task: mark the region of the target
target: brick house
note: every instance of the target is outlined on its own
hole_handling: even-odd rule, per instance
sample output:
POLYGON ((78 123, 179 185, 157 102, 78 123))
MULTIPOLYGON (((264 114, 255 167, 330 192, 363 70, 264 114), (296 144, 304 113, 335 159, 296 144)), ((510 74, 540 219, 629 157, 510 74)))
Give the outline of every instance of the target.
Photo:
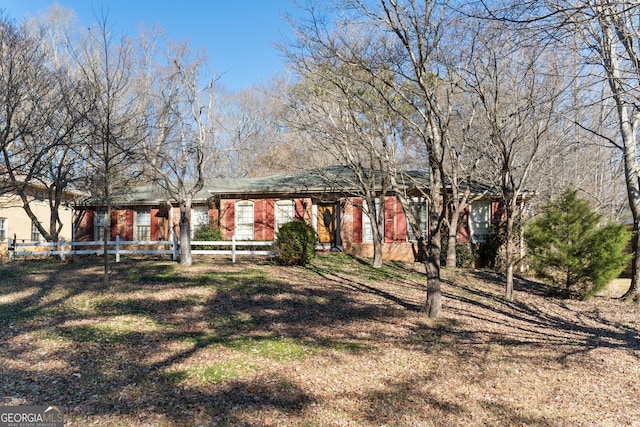
MULTIPOLYGON (((335 166, 317 170, 259 178, 225 179, 209 180, 193 200, 191 216, 192 236, 201 227, 209 226, 220 228, 225 238, 265 241, 274 241, 279 226, 293 220, 304 220, 317 231, 319 249, 336 250, 365 257, 373 257, 373 241, 370 221, 363 211, 363 201, 353 183, 351 171, 345 167, 335 166)), ((179 210, 171 205, 165 192, 159 187, 148 186, 136 189, 116 198, 110 219, 112 240, 118 234, 122 240, 167 240, 178 234, 179 210)), ((376 205, 384 217, 383 258, 389 260, 415 260, 417 246, 399 200, 391 194, 378 194, 376 205)), ((491 223, 500 220, 501 211, 499 203, 488 194, 468 206, 458 234, 460 242, 481 243, 487 238, 491 223)), ((76 205, 77 215, 76 239, 82 241, 101 240, 107 214, 99 200, 89 198, 76 205)), ((428 203, 421 195, 428 190, 428 175, 424 173, 410 172, 411 186, 406 188, 414 214, 423 230, 428 230, 428 203)))

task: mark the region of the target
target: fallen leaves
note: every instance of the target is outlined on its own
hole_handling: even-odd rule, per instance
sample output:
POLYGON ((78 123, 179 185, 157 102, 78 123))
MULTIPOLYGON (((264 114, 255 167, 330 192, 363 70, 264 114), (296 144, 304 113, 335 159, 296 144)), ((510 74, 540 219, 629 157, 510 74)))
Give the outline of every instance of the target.
POLYGON ((445 302, 442 317, 434 322, 415 309, 425 297, 420 274, 413 265, 389 266, 394 272, 377 282, 365 264, 341 258, 340 274, 333 274, 331 257, 320 258, 312 269, 286 268, 268 264, 207 262, 182 270, 173 263, 139 260, 114 265, 111 289, 104 289, 94 266, 88 264, 46 265, 49 276, 41 273, 0 284, 0 308, 9 311, 10 323, 0 330, 0 404, 55 404, 63 407, 71 425, 131 426, 172 425, 335 425, 379 426, 430 425, 631 425, 640 419, 639 395, 640 355, 639 308, 604 296, 589 302, 553 300, 528 291, 526 281, 517 282, 516 302, 502 300, 502 285, 486 272, 456 272, 444 286, 445 302), (156 281, 153 271, 162 272, 156 281))

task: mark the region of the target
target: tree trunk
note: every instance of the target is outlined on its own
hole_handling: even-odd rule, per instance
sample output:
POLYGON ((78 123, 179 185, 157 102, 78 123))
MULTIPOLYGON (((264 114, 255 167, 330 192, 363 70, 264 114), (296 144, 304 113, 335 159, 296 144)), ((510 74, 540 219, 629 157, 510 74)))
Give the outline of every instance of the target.
MULTIPOLYGON (((106 216, 104 225, 103 229, 104 231, 103 236, 103 263, 104 267, 103 274, 103 284, 105 288, 109 286, 110 263, 108 251, 108 243, 110 238, 111 228, 111 209, 112 211, 111 202, 107 196, 106 211, 106 216)), ((104 187, 108 189, 108 184, 104 187)))
POLYGON ((382 247, 382 243, 380 238, 374 236, 373 246, 374 250, 373 264, 373 268, 381 268, 383 264, 382 247))
POLYGON ((426 256, 424 261, 427 279, 426 300, 424 311, 431 318, 436 318, 440 315, 442 304, 442 295, 440 275, 440 246, 439 241, 441 233, 437 233, 430 241, 428 250, 425 250, 426 256))
POLYGON ((514 265, 512 250, 512 244, 509 231, 507 234, 507 240, 505 246, 506 280, 505 297, 509 302, 514 300, 513 292, 514 282, 514 265))
MULTIPOLYGON (((506 275, 505 298, 509 301, 513 301, 514 264, 513 247, 513 233, 515 209, 511 207, 507 207, 506 212, 507 217, 506 220, 505 253, 506 275)), ((516 203, 509 199, 508 203, 516 203)))
POLYGON ((640 254, 640 237, 638 234, 640 228, 638 222, 634 221, 632 245, 634 253, 632 261, 632 280, 629 288, 622 297, 623 300, 631 302, 640 302, 640 263, 638 259, 638 254, 640 254))
POLYGON ((179 224, 180 230, 180 264, 183 266, 188 266, 192 265, 191 243, 190 228, 190 222, 191 200, 186 199, 180 203, 180 220, 179 224))
POLYGON ((451 222, 448 233, 447 246, 446 261, 445 268, 450 269, 456 268, 457 264, 457 251, 456 253, 457 238, 456 231, 458 226, 458 222, 459 221, 455 220, 451 222))

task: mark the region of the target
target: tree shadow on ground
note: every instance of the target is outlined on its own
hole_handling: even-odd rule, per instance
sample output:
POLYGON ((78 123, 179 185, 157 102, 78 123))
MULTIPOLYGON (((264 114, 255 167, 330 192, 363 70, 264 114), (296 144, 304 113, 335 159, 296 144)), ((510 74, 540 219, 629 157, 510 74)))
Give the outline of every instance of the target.
POLYGON ((361 284, 346 286, 308 287, 267 278, 261 273, 242 267, 230 272, 183 275, 171 268, 122 264, 113 266, 112 288, 104 289, 98 267, 91 270, 80 264, 40 270, 46 280, 32 282, 24 275, 3 289, 3 294, 11 294, 23 285, 34 290, 24 297, 0 307, 6 317, 0 352, 4 358, 21 362, 23 367, 45 356, 55 367, 44 369, 36 365, 31 369, 4 366, 0 389, 4 396, 18 397, 29 403, 49 402, 66 408, 70 416, 76 418, 152 414, 182 425, 198 420, 216 425, 251 425, 246 420, 252 412, 271 409, 289 414, 300 412, 313 402, 313 398, 298 386, 279 374, 267 374, 251 379, 204 380, 203 384, 193 384, 192 372, 179 367, 206 351, 234 352, 249 339, 255 342, 288 338, 297 346, 305 344, 349 351, 350 332, 334 333, 339 327, 370 319, 381 319, 397 316, 398 309, 387 305, 354 298, 354 290, 385 298, 393 297, 361 284), (45 350, 25 337, 37 336, 54 345, 45 350), (206 297, 193 297, 194 288, 205 290, 206 297), (81 304, 76 301, 81 297, 88 300, 81 304))
MULTIPOLYGON (((501 333, 485 330, 466 331, 459 326, 443 327, 440 331, 424 328, 422 334, 437 340, 454 337, 459 344, 463 342, 474 345, 483 345, 487 343, 494 343, 511 346, 554 346, 562 352, 564 358, 574 354, 587 352, 596 348, 614 348, 632 351, 640 358, 640 330, 630 325, 609 320, 597 310, 588 311, 575 309, 567 301, 547 298, 548 304, 538 305, 518 300, 508 301, 500 294, 505 284, 501 275, 485 271, 472 271, 475 277, 491 286, 481 289, 451 281, 447 282, 450 291, 445 292, 445 297, 455 302, 450 309, 463 318, 492 323, 505 327, 511 333, 505 334, 505 328, 500 329, 501 333)), ((528 293, 539 296, 545 295, 544 285, 517 277, 515 281, 517 292, 528 293)))

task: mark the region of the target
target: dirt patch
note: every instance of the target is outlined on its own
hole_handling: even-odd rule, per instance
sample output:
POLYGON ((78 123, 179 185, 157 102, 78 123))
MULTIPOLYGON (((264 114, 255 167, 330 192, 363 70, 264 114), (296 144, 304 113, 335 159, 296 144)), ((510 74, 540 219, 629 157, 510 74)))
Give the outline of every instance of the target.
POLYGON ((422 274, 417 265, 394 263, 376 271, 365 262, 342 256, 320 257, 309 268, 286 268, 255 260, 233 264, 220 260, 206 260, 186 270, 171 262, 137 260, 114 264, 109 289, 103 288, 100 267, 87 260, 66 265, 51 261, 32 261, 0 265, 0 404, 50 404, 62 407, 71 425, 180 426, 184 425, 309 426, 590 425, 640 425, 640 309, 613 298, 624 292, 624 283, 587 302, 546 299, 539 283, 518 279, 515 302, 504 301, 500 275, 486 271, 444 271, 444 304, 441 318, 432 322, 419 311, 425 297, 422 274))

